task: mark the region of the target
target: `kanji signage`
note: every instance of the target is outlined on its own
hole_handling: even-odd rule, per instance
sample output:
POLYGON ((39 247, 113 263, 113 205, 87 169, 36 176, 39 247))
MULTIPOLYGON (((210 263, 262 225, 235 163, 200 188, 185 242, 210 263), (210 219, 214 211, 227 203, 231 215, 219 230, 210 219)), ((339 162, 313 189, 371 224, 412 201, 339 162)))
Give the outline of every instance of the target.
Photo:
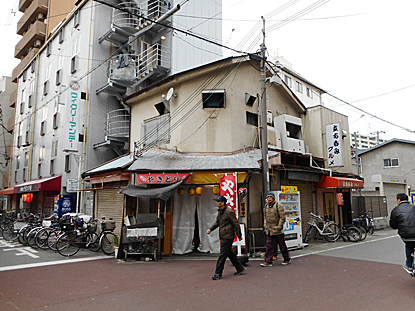
POLYGON ((136 174, 137 182, 140 184, 169 184, 178 182, 182 180, 185 180, 189 175, 189 173, 149 173, 145 174, 136 174))
POLYGON ((328 167, 343 167, 344 165, 343 145, 342 134, 342 130, 341 123, 326 125, 326 133, 327 153, 327 157, 328 167))
POLYGON ((225 174, 224 176, 219 179, 220 189, 220 195, 225 197, 227 200, 227 206, 231 207, 234 212, 235 212, 236 208, 237 188, 237 186, 235 180, 235 175, 231 174, 225 174))

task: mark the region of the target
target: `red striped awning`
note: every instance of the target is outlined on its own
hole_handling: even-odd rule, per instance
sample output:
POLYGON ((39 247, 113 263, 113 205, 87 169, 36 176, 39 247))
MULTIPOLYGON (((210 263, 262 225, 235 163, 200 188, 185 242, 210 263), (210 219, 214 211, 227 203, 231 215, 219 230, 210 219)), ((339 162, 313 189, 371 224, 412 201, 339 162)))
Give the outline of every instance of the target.
POLYGON ((323 177, 320 177, 320 181, 314 183, 315 187, 326 188, 363 188, 364 181, 357 179, 341 177, 339 177, 321 176, 323 177))

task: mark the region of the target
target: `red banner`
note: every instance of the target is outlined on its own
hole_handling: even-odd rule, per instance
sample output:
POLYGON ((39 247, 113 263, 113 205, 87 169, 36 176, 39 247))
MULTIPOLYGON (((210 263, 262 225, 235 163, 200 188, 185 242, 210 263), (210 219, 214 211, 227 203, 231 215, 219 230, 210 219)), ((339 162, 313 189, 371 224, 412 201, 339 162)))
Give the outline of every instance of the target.
POLYGON ((237 186, 235 180, 235 176, 230 174, 229 175, 225 175, 221 178, 219 179, 220 187, 220 195, 224 196, 227 200, 227 206, 231 207, 234 212, 235 212, 236 208, 237 190, 237 186))
POLYGON ((182 180, 185 180, 189 175, 189 173, 149 173, 145 174, 136 174, 137 182, 140 184, 146 183, 147 184, 169 184, 178 182, 182 180))

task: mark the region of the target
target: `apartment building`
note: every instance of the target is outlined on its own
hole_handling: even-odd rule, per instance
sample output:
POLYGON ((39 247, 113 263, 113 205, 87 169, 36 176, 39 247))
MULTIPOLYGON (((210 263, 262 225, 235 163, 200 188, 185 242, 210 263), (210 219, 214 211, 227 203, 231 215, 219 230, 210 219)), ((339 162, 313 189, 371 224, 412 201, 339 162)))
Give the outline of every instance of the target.
POLYGON ((386 139, 379 138, 379 136, 380 132, 374 132, 373 134, 369 135, 363 135, 359 133, 353 132, 355 133, 350 133, 350 141, 352 145, 353 148, 362 149, 368 149, 378 145, 387 141, 386 139))

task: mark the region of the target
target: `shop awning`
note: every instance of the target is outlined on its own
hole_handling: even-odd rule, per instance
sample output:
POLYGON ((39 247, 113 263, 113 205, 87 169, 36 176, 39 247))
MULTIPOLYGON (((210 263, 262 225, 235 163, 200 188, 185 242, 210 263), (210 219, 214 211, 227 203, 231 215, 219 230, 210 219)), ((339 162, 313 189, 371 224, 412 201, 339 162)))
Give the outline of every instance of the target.
POLYGON ((60 191, 61 189, 61 176, 55 176, 57 177, 53 177, 36 180, 31 181, 14 186, 14 193, 24 193, 28 192, 47 191, 60 191))
POLYGON ((363 188, 363 181, 361 180, 351 178, 339 177, 322 176, 319 182, 314 183, 315 187, 326 188, 363 188))
POLYGON ((0 195, 10 195, 14 194, 14 187, 10 187, 5 189, 4 189, 0 191, 0 195))
POLYGON ((126 187, 119 191, 119 193, 124 194, 128 196, 135 197, 154 198, 158 198, 167 201, 173 194, 178 187, 182 184, 183 180, 176 183, 172 184, 168 186, 155 188, 147 188, 134 185, 130 184, 126 187))

